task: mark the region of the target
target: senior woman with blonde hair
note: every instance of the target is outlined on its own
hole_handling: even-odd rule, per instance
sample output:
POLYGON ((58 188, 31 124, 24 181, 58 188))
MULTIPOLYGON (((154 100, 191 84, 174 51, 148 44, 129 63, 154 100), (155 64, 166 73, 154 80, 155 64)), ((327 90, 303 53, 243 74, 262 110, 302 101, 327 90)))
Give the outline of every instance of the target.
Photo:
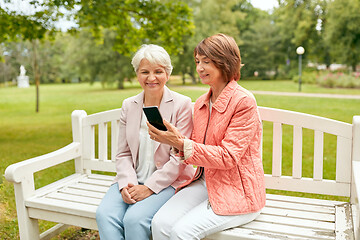
POLYGON ((106 240, 120 239, 132 240, 144 240, 149 239, 151 232, 150 228, 152 219, 157 210, 174 194, 176 188, 190 179, 194 172, 194 168, 180 163, 169 145, 156 142, 150 139, 148 133, 147 120, 141 108, 148 106, 157 106, 163 118, 177 127, 184 136, 190 136, 192 129, 192 120, 191 99, 168 89, 165 84, 169 79, 172 69, 171 61, 169 55, 162 47, 150 44, 142 46, 133 57, 132 62, 138 80, 143 90, 140 94, 124 100, 121 108, 118 151, 116 157, 116 176, 113 183, 99 205, 96 214, 96 219, 101 239, 106 240))
POLYGON ((178 188, 176 193, 156 214, 153 219, 152 226, 153 240, 178 240, 176 239, 190 240, 201 239, 217 231, 248 223, 256 218, 265 204, 265 192, 264 175, 260 150, 261 142, 262 126, 255 98, 250 92, 239 85, 236 81, 240 79, 241 58, 239 49, 234 39, 224 34, 217 34, 201 41, 194 50, 196 69, 202 82, 210 86, 210 90, 196 101, 194 108, 194 127, 190 140, 180 133, 176 127, 164 120, 168 131, 164 132, 158 131, 149 125, 149 133, 152 138, 162 143, 171 145, 184 153, 184 164, 199 166, 193 178, 178 188))

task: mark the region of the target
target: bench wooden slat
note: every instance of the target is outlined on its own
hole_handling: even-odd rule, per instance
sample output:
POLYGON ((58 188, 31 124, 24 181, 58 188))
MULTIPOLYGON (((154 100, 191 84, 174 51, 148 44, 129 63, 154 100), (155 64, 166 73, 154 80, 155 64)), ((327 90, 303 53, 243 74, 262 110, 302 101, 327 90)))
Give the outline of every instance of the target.
POLYGON ((303 142, 302 144, 303 138, 302 127, 296 126, 294 126, 293 131, 293 171, 292 176, 295 178, 300 179, 302 176, 302 150, 303 142))
POLYGON ((266 206, 270 207, 286 209, 301 210, 309 212, 327 213, 332 214, 336 213, 335 212, 335 208, 334 207, 322 206, 307 205, 299 203, 283 202, 268 200, 266 202, 266 206))
POLYGON ((64 213, 51 210, 46 210, 33 208, 29 208, 28 210, 29 214, 30 217, 47 221, 54 222, 62 223, 66 222, 67 224, 84 228, 89 229, 93 229, 98 230, 97 224, 96 222, 95 215, 93 216, 87 217, 79 215, 76 215, 76 212, 74 212, 64 213))
POLYGON ((337 139, 336 163, 336 181, 339 182, 344 182, 349 183, 351 180, 351 174, 349 174, 348 169, 351 169, 351 140, 349 139, 338 136, 337 139))
POLYGON ((100 123, 106 122, 110 122, 114 120, 119 120, 120 118, 120 113, 121 109, 119 108, 117 109, 115 109, 89 115, 84 119, 83 120, 82 124, 84 125, 82 126, 92 126, 96 125, 100 123))
MULTIPOLYGON (((235 228, 231 229, 225 230, 224 231, 208 236, 204 239, 202 240, 261 240, 290 240, 287 236, 282 235, 270 232, 261 231, 249 229, 241 228, 235 228)), ((310 239, 306 237, 298 237, 293 236, 292 235, 291 240, 308 240, 310 239)))
POLYGON ((62 200, 67 205, 71 205, 74 203, 79 203, 87 205, 92 205, 97 206, 100 204, 101 200, 102 199, 96 198, 76 195, 58 192, 53 192, 55 193, 48 194, 46 197, 46 198, 51 199, 62 200))
POLYGON ((66 177, 55 182, 49 184, 41 188, 36 190, 35 193, 36 196, 42 196, 51 192, 55 191, 56 189, 60 189, 69 185, 75 184, 75 183, 79 181, 79 178, 83 178, 87 176, 86 175, 78 174, 73 174, 71 175, 66 177))
POLYGON ((274 189, 290 191, 310 193, 332 195, 350 197, 350 183, 338 183, 334 180, 328 180, 316 181, 311 178, 307 178, 295 179, 289 176, 274 177, 265 173, 265 182, 266 188, 270 189, 274 189))
POLYGON ((103 193, 96 192, 87 190, 78 189, 72 188, 70 185, 69 187, 62 189, 61 189, 57 192, 62 193, 71 194, 73 195, 89 197, 102 199, 105 194, 103 193))
POLYGON ((33 198, 25 201, 25 205, 30 209, 31 208, 46 210, 51 211, 64 213, 68 214, 95 218, 95 214, 97 207, 96 205, 80 203, 73 202, 72 204, 66 204, 69 202, 63 200, 47 198, 42 197, 40 198, 33 198))
POLYGON ((323 178, 323 159, 324 139, 324 133, 316 130, 314 133, 314 162, 313 179, 316 180, 322 180, 323 178))
POLYGON ((85 178, 81 180, 80 179, 79 183, 89 184, 97 186, 101 186, 108 187, 110 186, 112 182, 107 180, 93 179, 89 178, 85 178))
POLYGON ((340 204, 344 204, 346 202, 328 200, 324 199, 307 198, 301 197, 290 196, 282 195, 270 194, 266 194, 266 199, 273 200, 273 201, 288 202, 301 203, 309 205, 333 207, 340 204))
POLYGON ((103 122, 103 123, 98 124, 98 149, 99 155, 98 153, 99 158, 99 162, 100 160, 101 162, 108 159, 107 155, 108 147, 108 140, 107 136, 108 126, 107 122, 103 122))
POLYGON ((315 226, 320 229, 325 230, 333 231, 335 228, 335 222, 321 221, 310 219, 304 219, 294 218, 285 216, 277 216, 273 215, 261 214, 256 220, 256 221, 272 223, 279 223, 279 224, 295 226, 300 227, 306 227, 311 228, 315 226))
POLYGON ((281 176, 282 168, 282 127, 281 123, 275 122, 273 125, 273 142, 280 143, 278 144, 273 144, 273 149, 272 170, 272 176, 281 176))
POLYGON ((242 228, 254 230, 270 232, 285 236, 290 239, 294 236, 295 237, 304 237, 310 239, 335 239, 335 232, 332 230, 323 230, 319 229, 315 226, 312 228, 308 228, 292 226, 276 223, 268 223, 262 222, 254 221, 240 227, 242 228))
POLYGON ((115 120, 111 121, 111 159, 114 163, 116 159, 116 155, 118 143, 119 129, 119 125, 120 121, 118 120, 115 120))
POLYGON ((89 169, 101 171, 110 172, 114 172, 115 166, 115 162, 114 162, 110 160, 106 160, 101 162, 94 158, 90 159, 89 158, 85 158, 84 160, 83 158, 83 164, 85 169, 89 169))
POLYGON ((96 179, 112 182, 114 180, 114 176, 109 175, 97 174, 91 174, 86 176, 88 177, 86 178, 92 179, 96 179))
POLYGON ((299 210, 286 209, 282 209, 265 206, 265 207, 262 211, 262 213, 270 215, 285 216, 297 218, 302 219, 317 219, 320 221, 325 221, 334 222, 335 220, 335 214, 317 213, 307 212, 299 210))
POLYGON ((351 208, 349 203, 344 203, 346 204, 338 205, 336 208, 336 217, 337 219, 341 219, 343 221, 336 221, 336 229, 335 227, 336 235, 336 240, 354 240, 354 236, 353 225, 351 215, 351 208))
POLYGON ((102 186, 93 186, 89 184, 79 183, 78 183, 74 185, 73 184, 72 188, 84 190, 94 191, 102 193, 106 193, 108 189, 108 187, 102 186))
POLYGON ((87 169, 92 169, 87 167, 86 167, 84 163, 84 159, 94 159, 95 157, 95 136, 94 138, 95 131, 95 127, 90 125, 91 126, 83 126, 83 142, 82 154, 83 158, 81 162, 82 162, 82 168, 88 171, 85 172, 89 174, 92 173, 87 169))

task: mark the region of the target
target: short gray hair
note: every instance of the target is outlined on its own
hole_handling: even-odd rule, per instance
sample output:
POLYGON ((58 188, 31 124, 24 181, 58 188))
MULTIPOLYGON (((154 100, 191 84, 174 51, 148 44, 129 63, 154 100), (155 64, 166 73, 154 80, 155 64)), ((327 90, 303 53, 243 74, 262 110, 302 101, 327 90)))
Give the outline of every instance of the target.
POLYGON ((160 65, 164 67, 167 74, 170 76, 172 71, 173 67, 171 64, 171 60, 169 55, 163 47, 157 45, 151 44, 145 44, 140 47, 140 48, 135 54, 133 58, 132 59, 131 64, 133 65, 135 72, 137 72, 141 61, 142 59, 146 59, 152 64, 156 64, 160 65))

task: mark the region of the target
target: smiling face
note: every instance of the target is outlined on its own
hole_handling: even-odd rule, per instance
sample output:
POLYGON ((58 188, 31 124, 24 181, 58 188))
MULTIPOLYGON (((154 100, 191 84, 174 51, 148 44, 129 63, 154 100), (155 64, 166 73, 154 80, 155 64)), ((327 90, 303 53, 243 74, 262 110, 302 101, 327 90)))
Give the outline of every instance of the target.
POLYGON ((224 80, 221 71, 215 65, 212 60, 207 57, 203 55, 196 54, 195 58, 196 66, 196 70, 202 82, 203 83, 212 86, 217 85, 220 83, 224 83, 224 80))
POLYGON ((151 63, 146 59, 145 58, 141 60, 139 67, 137 71, 137 78, 141 86, 147 94, 148 93, 152 93, 157 94, 162 93, 164 86, 168 80, 169 78, 168 74, 166 72, 164 67, 160 65, 151 63))

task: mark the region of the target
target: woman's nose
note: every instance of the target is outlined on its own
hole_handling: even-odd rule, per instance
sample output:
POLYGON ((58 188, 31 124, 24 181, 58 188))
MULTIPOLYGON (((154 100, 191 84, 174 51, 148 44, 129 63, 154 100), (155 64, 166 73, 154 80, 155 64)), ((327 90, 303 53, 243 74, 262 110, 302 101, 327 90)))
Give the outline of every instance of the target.
POLYGON ((155 74, 149 74, 148 79, 151 80, 155 80, 156 78, 155 74))
POLYGON ((200 64, 198 64, 196 68, 197 71, 199 72, 204 70, 203 66, 200 64))

